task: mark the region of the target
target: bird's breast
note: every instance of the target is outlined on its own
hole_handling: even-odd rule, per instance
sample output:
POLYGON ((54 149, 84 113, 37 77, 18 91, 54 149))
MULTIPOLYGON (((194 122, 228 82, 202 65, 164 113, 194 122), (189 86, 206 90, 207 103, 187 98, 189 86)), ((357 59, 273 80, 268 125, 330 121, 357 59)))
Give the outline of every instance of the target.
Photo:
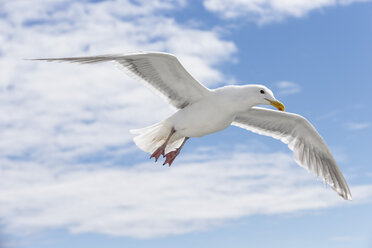
POLYGON ((185 108, 180 110, 173 115, 167 120, 174 126, 177 132, 181 135, 187 137, 199 137, 222 130, 230 126, 235 117, 235 113, 227 108, 220 104, 210 100, 211 101, 204 101, 198 102, 185 108))

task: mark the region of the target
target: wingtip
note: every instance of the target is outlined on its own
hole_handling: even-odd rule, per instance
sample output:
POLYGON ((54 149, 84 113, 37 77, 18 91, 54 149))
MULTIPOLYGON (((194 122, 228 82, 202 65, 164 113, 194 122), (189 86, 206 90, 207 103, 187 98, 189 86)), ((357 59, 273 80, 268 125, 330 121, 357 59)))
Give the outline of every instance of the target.
POLYGON ((343 199, 348 201, 352 201, 352 196, 350 192, 344 193, 346 192, 342 192, 338 194, 343 198, 343 199))
POLYGON ((49 61, 50 59, 36 58, 30 58, 32 59, 28 58, 24 58, 23 60, 28 61, 49 61))
POLYGON ((346 200, 351 201, 353 200, 351 194, 348 194, 346 200))

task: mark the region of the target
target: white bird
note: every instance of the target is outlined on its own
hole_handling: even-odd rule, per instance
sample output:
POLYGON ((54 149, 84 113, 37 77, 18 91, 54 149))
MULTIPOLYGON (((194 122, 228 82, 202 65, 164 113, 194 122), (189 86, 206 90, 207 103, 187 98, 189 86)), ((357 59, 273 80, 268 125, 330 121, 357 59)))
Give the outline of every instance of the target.
POLYGON ((276 111, 254 106, 259 105, 272 105, 281 111, 285 109, 283 104, 276 100, 271 90, 262 85, 245 85, 241 86, 231 85, 211 90, 202 85, 187 72, 176 57, 170 54, 157 52, 145 52, 141 53, 116 55, 105 55, 85 57, 34 59, 38 60, 75 62, 85 64, 112 61, 117 63, 131 76, 141 81, 161 96, 171 105, 179 110, 165 120, 148 127, 130 131, 137 135, 134 139, 135 144, 144 151, 152 154, 150 158, 154 157, 156 162, 161 154, 166 158, 163 165, 167 163, 171 165, 187 140, 191 137, 199 137, 219 131, 233 125, 243 128, 262 135, 270 136, 283 142, 293 151, 295 160, 300 165, 313 173, 331 186, 339 195, 348 200, 352 199, 350 191, 344 178, 325 142, 312 125, 303 117, 297 114, 276 111))

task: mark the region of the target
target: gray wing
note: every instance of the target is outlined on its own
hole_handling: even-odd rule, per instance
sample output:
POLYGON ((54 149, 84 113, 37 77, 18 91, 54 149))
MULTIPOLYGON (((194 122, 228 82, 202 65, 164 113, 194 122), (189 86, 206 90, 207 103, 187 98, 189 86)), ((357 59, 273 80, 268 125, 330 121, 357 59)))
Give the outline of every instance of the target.
POLYGON ((147 86, 154 90, 170 104, 179 109, 183 108, 201 99, 211 91, 202 85, 191 76, 185 69, 176 57, 170 54, 155 52, 145 52, 141 53, 118 55, 105 55, 85 57, 59 58, 33 59, 36 60, 69 62, 85 64, 113 61, 118 63, 124 70, 130 76, 141 81, 147 86))
POLYGON ((255 107, 246 112, 238 114, 232 124, 233 125, 249 130, 256 133, 272 137, 280 140, 284 143, 293 151, 296 162, 301 166, 312 172, 329 184, 339 195, 348 200, 352 199, 351 193, 343 176, 325 142, 312 125, 302 116, 290 113, 276 111, 257 107, 255 107))

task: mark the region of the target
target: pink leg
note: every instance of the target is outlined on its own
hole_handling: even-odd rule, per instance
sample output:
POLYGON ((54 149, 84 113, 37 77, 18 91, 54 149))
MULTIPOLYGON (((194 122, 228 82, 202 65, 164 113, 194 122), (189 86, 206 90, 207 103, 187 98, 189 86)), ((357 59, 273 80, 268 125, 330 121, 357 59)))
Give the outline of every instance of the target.
POLYGON ((180 152, 185 143, 189 138, 190 137, 185 137, 180 147, 178 148, 174 151, 170 152, 163 156, 167 157, 166 158, 165 162, 162 164, 164 165, 168 163, 170 167, 171 165, 172 164, 174 160, 180 152))
POLYGON ((150 159, 154 157, 155 158, 155 162, 157 162, 157 161, 161 154, 162 155, 164 156, 165 152, 165 150, 166 146, 169 141, 169 140, 171 137, 176 131, 173 127, 167 138, 165 142, 154 152, 152 154, 150 157, 150 159))

